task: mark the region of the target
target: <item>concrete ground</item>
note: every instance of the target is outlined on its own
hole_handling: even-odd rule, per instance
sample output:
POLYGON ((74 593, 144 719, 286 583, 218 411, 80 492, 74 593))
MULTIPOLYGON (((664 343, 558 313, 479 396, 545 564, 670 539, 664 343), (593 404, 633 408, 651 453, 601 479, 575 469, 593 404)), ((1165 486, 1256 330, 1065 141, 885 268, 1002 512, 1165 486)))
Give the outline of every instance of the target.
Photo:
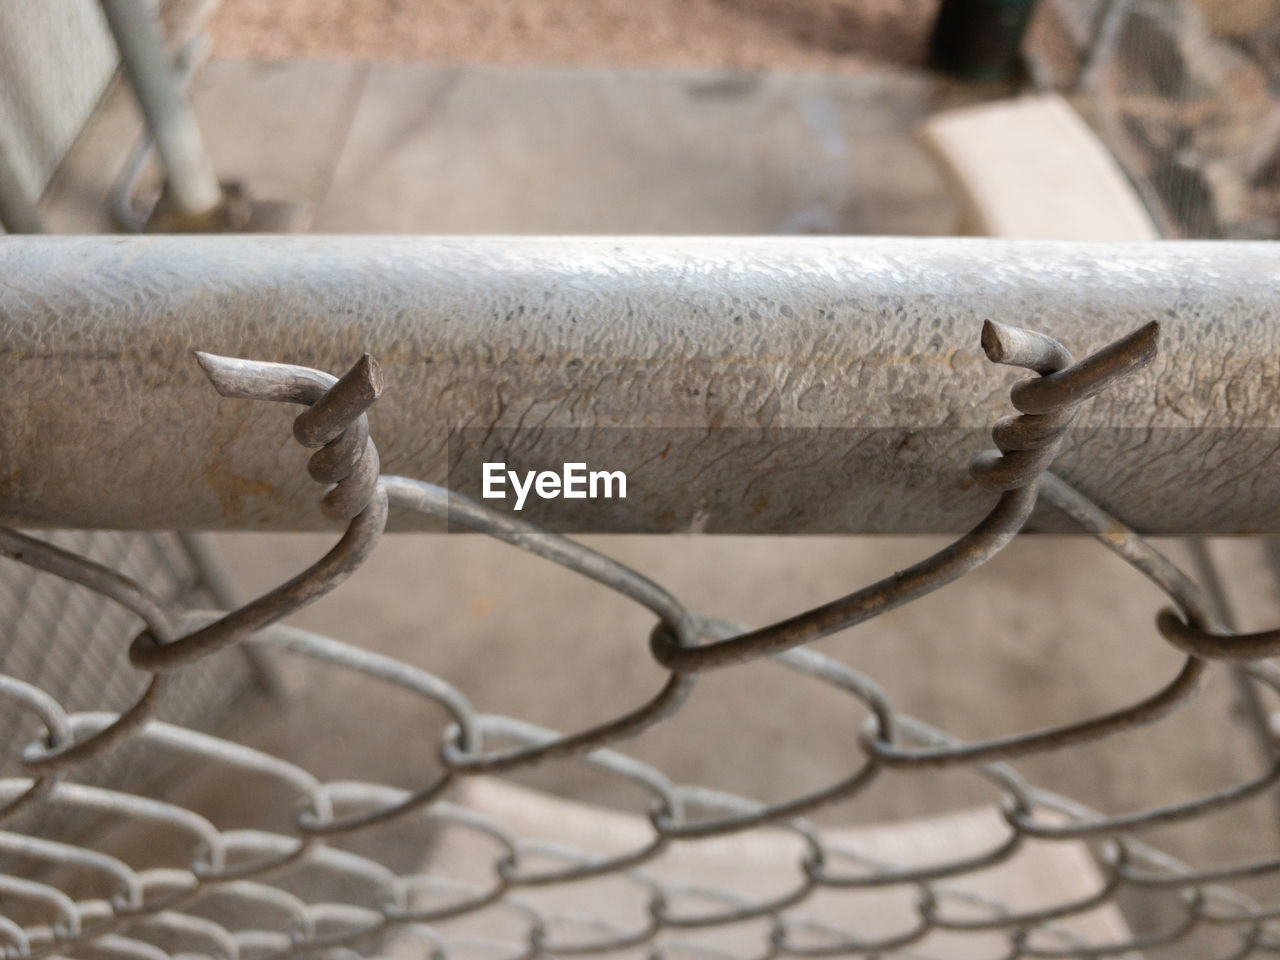
MULTIPOLYGON (((256 196, 304 203, 312 230, 328 232, 948 233, 955 214, 940 182, 911 139, 917 123, 949 98, 922 75, 883 68, 840 77, 319 63, 276 64, 216 59, 197 77, 193 94, 215 165, 225 178, 244 181, 256 196)), ((1098 544, 1079 538, 1027 538, 972 575, 917 603, 817 645, 878 678, 898 706, 968 739, 1028 729, 1119 707, 1152 692, 1175 673, 1179 658, 1153 631, 1162 596, 1098 544)), ((347 585, 291 619, 296 623, 383 652, 447 678, 484 709, 567 730, 610 716, 654 691, 663 676, 646 653, 650 618, 633 606, 527 555, 475 535, 391 536, 347 585)), ((840 776, 859 755, 852 736, 863 714, 840 698, 766 663, 708 675, 677 719, 636 739, 630 749, 676 778, 779 800, 840 776)), ((835 597, 907 564, 939 546, 929 538, 713 538, 587 537, 587 542, 646 573, 697 610, 758 625, 835 597)), ((1241 781, 1260 765, 1248 729, 1232 717, 1232 688, 1219 670, 1195 706, 1151 728, 1017 766, 1034 780, 1111 813, 1169 802, 1241 781)), ((252 717, 238 735, 288 756, 326 779, 368 778, 410 787, 428 777, 444 719, 321 667, 281 664, 284 699, 252 717)), ((138 125, 127 96, 117 89, 85 135, 44 205, 55 230, 109 229, 103 198, 138 125)), ((934 813, 990 800, 964 773, 886 778, 858 800, 823 815, 831 823, 862 823, 934 813)), ((1275 847, 1275 810, 1265 797, 1193 826, 1152 836, 1203 864, 1257 857, 1275 847)), ((216 538, 245 594, 266 589, 321 554, 331 537, 236 534, 216 538)), ((1249 628, 1280 618, 1280 601, 1255 543, 1215 543, 1249 628)), ((622 807, 632 801, 558 764, 529 780, 622 807)))
MULTIPOLYGON (((911 138, 916 125, 932 110, 960 100, 964 94, 912 71, 868 70, 854 77, 728 73, 702 70, 670 72, 296 62, 286 64, 214 60, 194 80, 193 95, 215 166, 225 180, 247 183, 256 198, 303 203, 313 233, 853 233, 931 235, 950 233, 955 219, 942 184, 911 138)), ((44 201, 47 216, 55 232, 113 229, 101 200, 122 164, 138 122, 126 91, 117 87, 44 201)))

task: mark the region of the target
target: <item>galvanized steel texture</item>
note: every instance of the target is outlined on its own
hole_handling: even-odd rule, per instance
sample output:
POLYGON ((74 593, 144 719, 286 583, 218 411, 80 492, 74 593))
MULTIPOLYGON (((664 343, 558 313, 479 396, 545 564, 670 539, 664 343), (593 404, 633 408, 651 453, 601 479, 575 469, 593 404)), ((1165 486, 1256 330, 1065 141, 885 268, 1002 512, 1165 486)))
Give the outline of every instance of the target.
MULTIPOLYGON (((370 414, 385 472, 446 484, 452 430, 511 430, 535 451, 571 430, 596 464, 625 460, 636 430, 662 431, 676 444, 655 487, 638 484, 624 505, 562 503, 549 520, 559 532, 598 530, 794 533, 963 531, 991 504, 967 492, 964 468, 980 435, 1007 409, 1006 381, 988 371, 973 332, 987 319, 1044 330, 1071 344, 1099 344, 1158 320, 1166 349, 1123 390, 1100 395, 1082 412, 1056 463, 1061 476, 1145 533, 1280 532, 1280 483, 1274 482, 1280 405, 1280 246, 1264 243, 1067 244, 966 240, 783 238, 379 238, 224 236, 0 239, 0 423, 0 520, 14 525, 136 528, 323 529, 333 522, 310 507, 301 451, 289 443, 283 412, 268 405, 212 403, 197 384, 191 349, 341 370, 367 350, 380 361, 388 393, 370 414), (759 434, 735 447, 716 448, 735 429, 759 434), (809 430, 830 430, 822 442, 786 443, 809 430), (743 498, 738 477, 749 469, 752 498, 743 498)), ((431 520, 393 509, 391 529, 430 527, 431 520)), ((1071 529, 1055 511, 1039 510, 1031 526, 1071 529)))

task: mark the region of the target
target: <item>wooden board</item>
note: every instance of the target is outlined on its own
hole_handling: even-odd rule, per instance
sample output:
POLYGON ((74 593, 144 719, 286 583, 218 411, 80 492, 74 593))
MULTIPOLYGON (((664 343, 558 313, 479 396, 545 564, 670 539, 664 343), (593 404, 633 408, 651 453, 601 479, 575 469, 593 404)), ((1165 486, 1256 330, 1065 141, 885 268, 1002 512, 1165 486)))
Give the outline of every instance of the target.
POLYGON ((962 213, 959 228, 961 234, 1009 238, 1096 241, 1134 241, 1159 239, 1159 233, 1119 165, 1071 106, 1062 97, 1047 93, 942 112, 929 119, 920 130, 920 141, 939 166, 962 213))

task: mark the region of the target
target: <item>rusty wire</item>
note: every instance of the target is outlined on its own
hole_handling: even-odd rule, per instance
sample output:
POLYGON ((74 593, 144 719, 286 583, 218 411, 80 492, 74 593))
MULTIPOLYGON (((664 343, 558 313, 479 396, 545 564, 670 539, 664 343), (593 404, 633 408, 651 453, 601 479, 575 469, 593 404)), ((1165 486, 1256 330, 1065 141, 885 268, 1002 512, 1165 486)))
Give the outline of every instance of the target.
POLYGON ((23 775, 0 780, 0 823, 11 827, 33 809, 104 813, 185 836, 190 858, 181 865, 142 869, 88 846, 0 828, 0 852, 106 880, 115 892, 106 900, 79 900, 42 877, 0 876, 0 902, 39 905, 50 922, 26 925, 0 916, 0 936, 7 958, 70 956, 81 950, 146 960, 193 954, 231 960, 319 955, 340 959, 381 956, 390 941, 431 958, 495 949, 510 957, 587 956, 643 947, 654 958, 738 956, 687 940, 688 934, 759 919, 769 930, 752 956, 927 956, 932 934, 1004 934, 1007 958, 1116 956, 1181 940, 1205 924, 1236 932, 1233 958, 1280 951, 1280 903, 1259 903, 1227 885, 1234 880, 1280 876, 1280 858, 1203 869, 1185 865, 1134 837, 1145 828, 1196 818, 1246 800, 1280 782, 1280 759, 1245 783, 1157 808, 1108 816, 1027 783, 1007 761, 1105 738, 1159 720, 1191 698, 1213 659, 1243 660, 1251 678, 1280 692, 1280 670, 1260 659, 1280 648, 1276 630, 1237 638, 1214 616, 1196 584, 1153 546, 1048 470, 1081 404, 1155 357, 1159 328, 1151 324, 1076 363, 1063 346, 1041 334, 988 322, 981 339, 988 358, 1036 373, 1011 390, 1017 413, 992 429, 997 450, 977 456, 971 474, 1000 498, 983 522, 948 547, 910 568, 816 609, 757 630, 694 614, 661 586, 598 552, 430 483, 382 474, 366 415, 382 390, 377 364, 366 355, 342 378, 297 366, 197 355, 205 374, 224 397, 302 403, 294 439, 315 450, 308 471, 328 489, 321 508, 348 526, 333 550, 287 583, 230 612, 169 611, 137 584, 100 565, 17 532, 0 531, 0 554, 108 596, 137 615, 145 626, 128 650, 131 664, 151 679, 140 701, 122 714, 68 711, 33 683, 0 676, 0 700, 37 720, 45 732, 22 753, 23 775), (1162 687, 1104 715, 981 742, 963 742, 897 709, 872 678, 805 645, 923 596, 987 561, 1020 531, 1041 497, 1162 589, 1177 608, 1159 613, 1158 633, 1187 656, 1179 673, 1162 687), (388 657, 278 622, 349 576, 376 546, 390 506, 446 517, 605 585, 647 608, 656 620, 649 647, 670 676, 650 699, 582 732, 564 733, 476 710, 465 694, 443 679, 388 657), (154 708, 172 671, 198 669, 204 656, 237 643, 319 661, 401 689, 440 707, 453 719, 439 743, 442 769, 411 790, 364 782, 324 782, 285 758, 154 719, 154 708), (700 672, 764 659, 849 695, 869 714, 856 737, 861 755, 846 776, 819 790, 771 804, 672 780, 614 747, 677 712, 700 672), (943 766, 967 769, 994 791, 1006 835, 990 848, 909 866, 878 861, 830 836, 803 816, 859 794, 882 775, 943 766), (520 771, 553 757, 571 757, 649 796, 651 835, 635 848, 606 854, 520 836, 502 822, 446 799, 450 787, 469 777, 520 771), (265 778, 294 799, 290 830, 225 830, 178 803, 71 781, 77 765, 127 741, 190 758, 231 778, 265 778), (794 836, 800 852, 791 888, 761 899, 664 882, 648 866, 672 846, 767 827, 794 836), (1103 840, 1099 888, 1077 900, 1017 911, 947 883, 1016 858, 1028 841, 1103 840), (398 820, 412 813, 486 839, 495 849, 488 881, 476 884, 432 870, 400 875, 375 859, 328 845, 327 840, 398 820), (1143 890, 1181 892, 1182 914, 1169 928, 1111 943, 1088 942, 1062 923, 1143 890), (628 928, 594 916, 549 916, 524 895, 535 888, 620 879, 634 885, 648 903, 645 917, 628 928), (843 927, 805 915, 805 902, 819 891, 851 897, 887 888, 915 891, 915 919, 897 933, 871 938, 859 932, 855 905, 843 927), (302 866, 328 872, 360 898, 307 902, 278 882, 302 866), (525 924, 522 940, 448 936, 449 921, 501 911, 525 924), (188 912, 197 904, 248 905, 279 923, 225 924, 188 912), (587 939, 556 939, 565 924, 587 933, 587 939))

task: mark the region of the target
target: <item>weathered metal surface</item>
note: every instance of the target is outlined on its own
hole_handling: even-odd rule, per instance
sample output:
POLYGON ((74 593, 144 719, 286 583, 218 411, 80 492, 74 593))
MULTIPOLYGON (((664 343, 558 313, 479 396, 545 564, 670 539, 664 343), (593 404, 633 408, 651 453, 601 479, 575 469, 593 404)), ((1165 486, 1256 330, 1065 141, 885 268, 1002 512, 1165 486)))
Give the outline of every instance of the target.
POLYGON ((988 322, 983 329, 983 343, 990 360, 1038 371, 1042 376, 1016 383, 1010 394, 1016 406, 1029 413, 1002 419, 992 433, 999 449, 979 452, 969 469, 976 483, 1000 491, 1001 497, 983 520, 968 533, 931 556, 847 596, 768 627, 688 650, 666 631, 655 631, 651 645, 654 658, 670 669, 691 672, 734 665, 806 644, 877 617, 934 591, 984 564, 1011 541, 1025 524, 1035 504, 1039 482, 1059 452, 1061 440, 1083 401, 1150 363, 1157 353, 1158 325, 1150 324, 1076 363, 1062 345, 1047 337, 988 322))
MULTIPOLYGON (((1275 466, 1280 418, 1280 248, 1273 244, 1080 245, 971 240, 642 238, 89 237, 7 238, 0 243, 0 423, 0 519, 30 526, 313 529, 329 523, 314 507, 316 493, 274 405, 211 400, 192 349, 345 370, 366 351, 380 359, 388 395, 370 414, 384 471, 442 483, 472 460, 480 438, 503 434, 533 457, 583 450, 593 466, 636 470, 626 502, 561 501, 538 521, 559 530, 815 532, 961 531, 980 519, 994 499, 971 490, 967 467, 995 417, 1007 409, 1006 384, 987 370, 977 335, 985 318, 1038 328, 1067 343, 1094 347, 1155 319, 1163 325, 1161 358, 1084 408, 1057 461, 1056 471, 1135 528, 1153 533, 1280 531, 1280 481, 1275 466)), ((1040 510, 1031 526, 1068 528, 1057 516, 1040 510)), ((391 529, 425 525, 393 509, 391 529)))

